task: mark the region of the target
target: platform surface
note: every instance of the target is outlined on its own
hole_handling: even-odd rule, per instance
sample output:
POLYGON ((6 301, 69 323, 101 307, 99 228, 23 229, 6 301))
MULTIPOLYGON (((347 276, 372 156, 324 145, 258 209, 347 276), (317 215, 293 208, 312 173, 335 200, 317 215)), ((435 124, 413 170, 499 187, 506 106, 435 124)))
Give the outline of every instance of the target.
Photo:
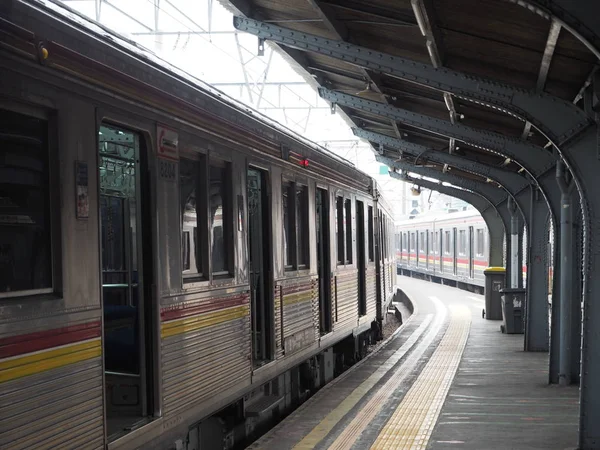
POLYGON ((416 304, 415 314, 384 346, 324 388, 267 434, 248 448, 255 449, 432 449, 436 450, 457 449, 572 449, 576 447, 578 411, 578 391, 576 387, 562 388, 547 385, 547 354, 523 352, 523 335, 505 335, 500 332, 500 322, 481 319, 484 297, 461 290, 400 276, 397 283, 416 304))

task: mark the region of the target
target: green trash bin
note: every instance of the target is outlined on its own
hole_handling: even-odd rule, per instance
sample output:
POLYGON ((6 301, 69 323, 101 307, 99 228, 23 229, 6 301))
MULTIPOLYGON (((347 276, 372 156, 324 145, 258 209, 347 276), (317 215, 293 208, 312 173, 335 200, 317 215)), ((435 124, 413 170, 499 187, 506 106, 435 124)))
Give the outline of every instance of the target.
POLYGON ((502 307, 503 323, 501 326, 501 332, 508 334, 524 334, 524 317, 526 298, 526 289, 520 288, 506 288, 501 290, 502 296, 502 307))
POLYGON ((484 270, 485 282, 485 304, 484 317, 488 320, 502 320, 503 316, 502 317, 501 291, 505 285, 505 281, 506 271, 504 267, 489 267, 484 270))

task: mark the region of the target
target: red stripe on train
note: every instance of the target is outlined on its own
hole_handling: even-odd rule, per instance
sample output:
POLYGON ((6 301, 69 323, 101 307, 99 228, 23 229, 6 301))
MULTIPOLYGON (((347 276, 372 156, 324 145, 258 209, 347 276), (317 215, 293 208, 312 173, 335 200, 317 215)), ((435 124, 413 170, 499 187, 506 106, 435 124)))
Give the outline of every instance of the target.
POLYGON ((101 321, 95 321, 83 324, 75 325, 54 329, 8 337, 0 339, 0 358, 5 358, 22 354, 29 353, 94 338, 101 336, 101 321))

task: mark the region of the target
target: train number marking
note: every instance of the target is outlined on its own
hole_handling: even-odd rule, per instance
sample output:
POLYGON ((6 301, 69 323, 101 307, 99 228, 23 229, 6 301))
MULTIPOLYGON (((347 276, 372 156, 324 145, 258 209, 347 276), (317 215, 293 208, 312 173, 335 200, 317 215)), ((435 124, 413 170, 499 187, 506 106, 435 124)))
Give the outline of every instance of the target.
POLYGON ((159 178, 166 181, 171 182, 175 182, 178 170, 178 163, 176 162, 164 159, 158 159, 159 178))

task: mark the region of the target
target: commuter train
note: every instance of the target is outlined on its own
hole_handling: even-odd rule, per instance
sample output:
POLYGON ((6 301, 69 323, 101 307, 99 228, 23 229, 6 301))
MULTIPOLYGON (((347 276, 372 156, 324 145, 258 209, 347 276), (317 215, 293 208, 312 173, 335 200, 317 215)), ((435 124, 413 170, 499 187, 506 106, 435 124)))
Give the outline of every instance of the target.
MULTIPOLYGON (((483 293, 485 285, 484 270, 489 264, 489 234, 485 222, 478 212, 473 210, 450 213, 429 214, 406 221, 396 227, 395 240, 398 274, 420 277, 434 281, 453 285, 476 292, 483 293)), ((524 263, 527 255, 527 236, 524 232, 522 249, 524 263)), ((526 265, 523 263, 523 280, 526 281, 526 265)))
POLYGON ((343 160, 215 91, 74 13, 62 16, 53 2, 14 1, 0 11, 0 67, 0 449, 38 449, 229 448, 251 440, 267 422, 282 415, 363 355, 367 343, 379 338, 396 279, 391 213, 374 180, 343 160))

